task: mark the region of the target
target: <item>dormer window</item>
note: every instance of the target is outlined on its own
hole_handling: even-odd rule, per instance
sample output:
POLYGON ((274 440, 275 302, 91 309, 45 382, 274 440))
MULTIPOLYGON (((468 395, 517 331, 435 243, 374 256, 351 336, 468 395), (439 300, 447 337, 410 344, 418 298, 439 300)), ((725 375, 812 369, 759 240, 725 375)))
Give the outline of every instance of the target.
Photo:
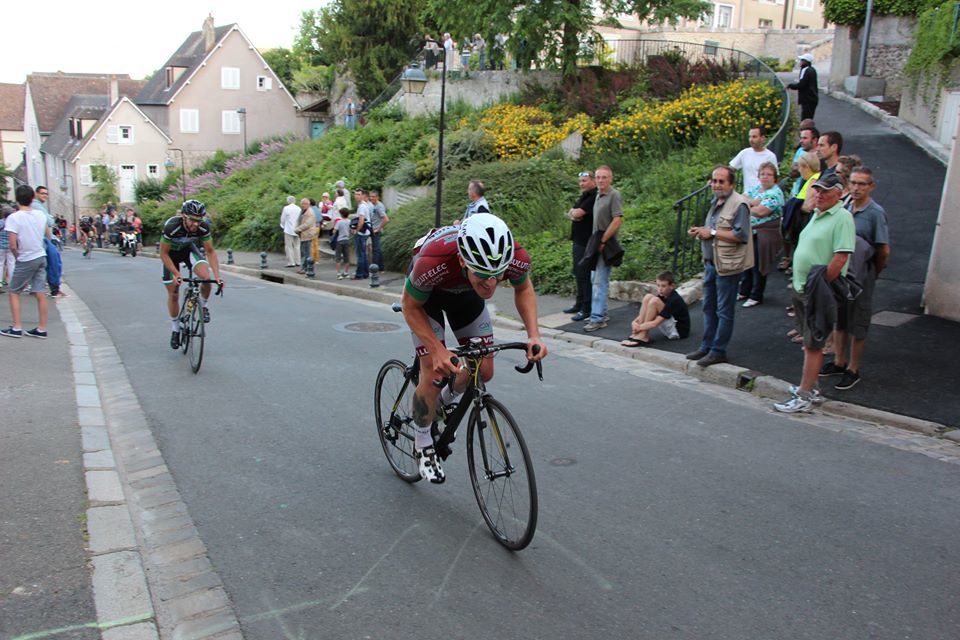
POLYGON ((165 68, 165 77, 166 89, 170 89, 174 83, 178 80, 181 75, 185 70, 185 67, 177 67, 171 66, 165 68))
POLYGON ((77 137, 75 131, 75 121, 72 117, 68 121, 69 131, 69 135, 72 139, 77 137))

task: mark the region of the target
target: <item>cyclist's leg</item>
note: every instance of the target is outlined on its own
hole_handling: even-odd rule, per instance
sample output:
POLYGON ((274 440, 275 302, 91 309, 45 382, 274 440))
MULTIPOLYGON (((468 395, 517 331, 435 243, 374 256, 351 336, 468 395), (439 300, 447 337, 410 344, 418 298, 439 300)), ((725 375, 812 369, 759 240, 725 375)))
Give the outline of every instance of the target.
MULTIPOLYGON (((433 383, 442 378, 430 368, 428 356, 429 352, 420 340, 413 334, 413 339, 420 366, 419 380, 414 393, 412 415, 414 423, 415 436, 414 451, 421 477, 433 483, 440 483, 444 481, 445 475, 440 464, 434 445, 431 429, 436 412, 440 390, 433 383)), ((430 320, 431 328, 439 340, 444 341, 444 328, 443 311, 440 305, 431 300, 424 307, 430 320)))
MULTIPOLYGON (((193 247, 190 252, 190 256, 193 273, 200 279, 210 279, 210 269, 204 253, 201 248, 193 247)), ((210 322, 210 312, 208 308, 208 303, 212 285, 208 283, 205 283, 200 286, 200 302, 202 310, 204 322, 210 322)))
MULTIPOLYGON (((171 348, 175 349, 179 348, 179 324, 178 320, 179 312, 179 287, 174 280, 174 275, 163 265, 163 271, 162 280, 167 291, 167 305, 170 321, 170 325, 172 333, 171 338, 171 348)), ((184 260, 181 252, 171 252, 170 257, 173 262, 178 268, 184 260)))

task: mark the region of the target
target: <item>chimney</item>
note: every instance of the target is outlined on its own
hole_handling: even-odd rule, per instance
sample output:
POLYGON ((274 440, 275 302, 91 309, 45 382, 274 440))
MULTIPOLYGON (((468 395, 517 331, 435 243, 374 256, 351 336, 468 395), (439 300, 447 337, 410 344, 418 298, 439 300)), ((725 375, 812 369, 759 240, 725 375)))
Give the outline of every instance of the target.
POLYGON ((116 75, 112 74, 110 78, 109 97, 109 104, 112 106, 118 101, 119 97, 119 83, 116 75))
POLYGON ((215 45, 215 37, 214 22, 212 14, 208 14, 207 18, 204 20, 202 30, 204 38, 205 48, 205 52, 208 53, 212 50, 215 45))

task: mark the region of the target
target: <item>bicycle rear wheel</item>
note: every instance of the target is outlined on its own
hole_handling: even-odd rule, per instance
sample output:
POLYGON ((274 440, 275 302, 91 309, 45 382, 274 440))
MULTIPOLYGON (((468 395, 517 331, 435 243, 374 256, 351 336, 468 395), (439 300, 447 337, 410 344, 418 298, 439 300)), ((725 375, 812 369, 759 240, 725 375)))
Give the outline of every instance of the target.
POLYGON ((474 409, 468 425, 467 442, 467 454, 470 479, 477 502, 485 521, 499 543, 511 550, 520 550, 527 546, 533 538, 538 518, 538 502, 535 475, 527 447, 520 431, 509 411, 499 401, 487 396, 479 409, 474 409))
POLYGON ((190 361, 192 371, 196 374, 199 370, 202 362, 205 333, 205 324, 203 320, 202 307, 199 303, 199 301, 195 301, 189 320, 188 331, 190 335, 188 347, 188 354, 190 361))
POLYGON ((374 393, 374 406, 379 439, 389 463, 397 475, 408 483, 420 481, 418 464, 414 454, 415 433, 412 413, 413 397, 417 382, 416 376, 407 378, 405 364, 398 360, 390 360, 381 367, 377 377, 374 393))

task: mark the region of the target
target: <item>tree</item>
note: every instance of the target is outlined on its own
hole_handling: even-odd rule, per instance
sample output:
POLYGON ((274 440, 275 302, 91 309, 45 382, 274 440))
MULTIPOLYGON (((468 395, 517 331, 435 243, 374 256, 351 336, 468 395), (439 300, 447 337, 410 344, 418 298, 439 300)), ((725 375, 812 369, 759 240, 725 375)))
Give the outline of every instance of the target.
POLYGON ((291 50, 284 48, 274 48, 263 52, 262 56, 279 78, 282 83, 295 94, 293 79, 294 73, 301 68, 301 61, 291 50))
POLYGON ((373 99, 397 75, 414 56, 420 45, 420 16, 423 0, 333 0, 330 5, 318 12, 305 10, 301 19, 301 31, 294 44, 294 51, 312 65, 334 64, 350 71, 355 80, 360 98, 373 99))
POLYGON ((91 165, 91 177, 94 184, 94 190, 87 197, 93 206, 99 209, 110 203, 115 203, 118 201, 117 186, 117 174, 110 166, 98 165, 91 165))
MULTIPOLYGON (((461 37, 478 31, 477 25, 484 25, 480 32, 490 44, 496 34, 508 34, 507 47, 517 61, 519 67, 526 69, 534 60, 545 60, 548 66, 559 66, 567 76, 575 74, 577 58, 582 47, 591 48, 597 45, 598 12, 603 16, 630 14, 655 23, 674 21, 682 17, 694 19, 708 9, 708 3, 701 0, 565 0, 544 0, 537 2, 525 2, 518 0, 427 0, 425 18, 443 29, 461 37)), ((604 24, 615 23, 615 18, 600 19, 604 24)))

